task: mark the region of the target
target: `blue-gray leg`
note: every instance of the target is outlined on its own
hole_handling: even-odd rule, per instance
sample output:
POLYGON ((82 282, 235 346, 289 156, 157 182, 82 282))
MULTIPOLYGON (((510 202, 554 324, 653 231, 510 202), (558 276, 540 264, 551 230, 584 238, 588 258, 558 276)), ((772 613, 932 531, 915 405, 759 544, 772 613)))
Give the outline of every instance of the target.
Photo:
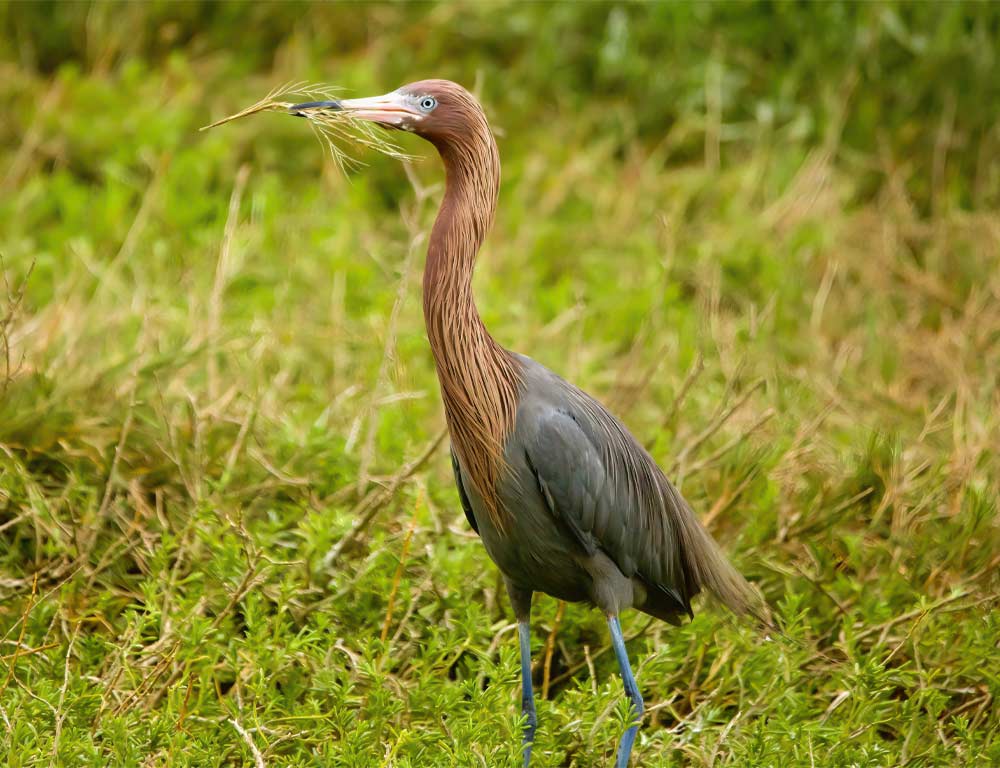
POLYGON ((531 664, 530 635, 530 625, 528 621, 518 621, 522 690, 522 714, 525 718, 523 738, 523 764, 525 768, 529 765, 537 722, 536 712, 533 694, 531 664))
POLYGON ((634 724, 628 728, 621 740, 616 759, 615 768, 627 768, 632 748, 644 710, 643 701, 631 669, 619 620, 617 616, 609 616, 608 621, 613 647, 619 666, 625 689, 632 703, 632 716, 634 724))

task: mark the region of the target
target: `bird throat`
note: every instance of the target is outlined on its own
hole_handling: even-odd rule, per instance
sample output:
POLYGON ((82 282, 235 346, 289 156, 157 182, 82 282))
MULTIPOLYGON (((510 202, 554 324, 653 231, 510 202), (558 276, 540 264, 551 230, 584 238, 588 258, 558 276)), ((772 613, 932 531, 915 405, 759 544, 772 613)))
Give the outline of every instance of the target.
POLYGON ((461 466, 495 527, 503 531, 506 527, 505 513, 498 500, 498 485, 506 469, 502 449, 514 427, 520 383, 519 362, 492 338, 478 315, 472 289, 472 277, 477 253, 493 221, 499 186, 499 161, 496 145, 483 120, 484 131, 460 141, 438 145, 446 170, 446 191, 430 239, 423 286, 423 304, 428 337, 434 357, 452 443, 461 466))

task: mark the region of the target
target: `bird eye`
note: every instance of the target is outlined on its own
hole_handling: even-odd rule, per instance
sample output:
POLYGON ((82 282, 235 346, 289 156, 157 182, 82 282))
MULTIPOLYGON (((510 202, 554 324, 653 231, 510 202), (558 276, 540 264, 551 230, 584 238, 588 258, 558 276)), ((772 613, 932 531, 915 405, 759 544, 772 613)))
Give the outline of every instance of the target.
POLYGON ((430 96, 424 96, 419 103, 421 110, 428 112, 432 111, 437 105, 437 101, 434 97, 430 96))

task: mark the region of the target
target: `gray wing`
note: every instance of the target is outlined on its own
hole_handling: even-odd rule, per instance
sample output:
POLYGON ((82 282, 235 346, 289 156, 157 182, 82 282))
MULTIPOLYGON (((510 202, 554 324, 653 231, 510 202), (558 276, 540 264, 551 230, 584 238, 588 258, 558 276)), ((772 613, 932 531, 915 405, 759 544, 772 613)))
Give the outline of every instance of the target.
POLYGON ((525 453, 546 505, 588 554, 599 548, 612 559, 626 577, 638 576, 645 584, 659 589, 661 603, 673 604, 676 611, 691 614, 690 600, 700 590, 696 578, 688 569, 680 530, 680 516, 693 514, 650 457, 620 422, 589 396, 554 376, 546 385, 562 389, 555 398, 548 396, 531 409, 531 428, 526 430, 525 453))
POLYGON ((463 483, 457 457, 453 449, 451 451, 451 459, 453 471, 461 503, 465 515, 470 525, 475 532, 479 535, 479 528, 463 483))

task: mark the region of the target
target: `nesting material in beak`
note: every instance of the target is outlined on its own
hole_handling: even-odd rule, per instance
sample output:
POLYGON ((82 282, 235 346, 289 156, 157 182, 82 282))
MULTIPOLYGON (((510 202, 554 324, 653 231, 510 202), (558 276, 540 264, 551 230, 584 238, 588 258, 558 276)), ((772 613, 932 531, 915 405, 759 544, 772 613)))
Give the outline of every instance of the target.
POLYGON ((214 122, 199 130, 207 130, 241 118, 265 111, 279 111, 306 118, 341 170, 346 171, 350 167, 361 163, 347 153, 344 146, 350 144, 361 146, 398 159, 406 160, 413 159, 389 139, 386 133, 378 128, 379 125, 391 126, 392 122, 375 119, 371 109, 357 108, 357 104, 374 101, 370 99, 340 100, 332 98, 333 90, 326 86, 318 86, 299 83, 277 88, 255 104, 239 112, 214 122), (324 99, 298 103, 285 101, 280 98, 291 94, 324 99))

